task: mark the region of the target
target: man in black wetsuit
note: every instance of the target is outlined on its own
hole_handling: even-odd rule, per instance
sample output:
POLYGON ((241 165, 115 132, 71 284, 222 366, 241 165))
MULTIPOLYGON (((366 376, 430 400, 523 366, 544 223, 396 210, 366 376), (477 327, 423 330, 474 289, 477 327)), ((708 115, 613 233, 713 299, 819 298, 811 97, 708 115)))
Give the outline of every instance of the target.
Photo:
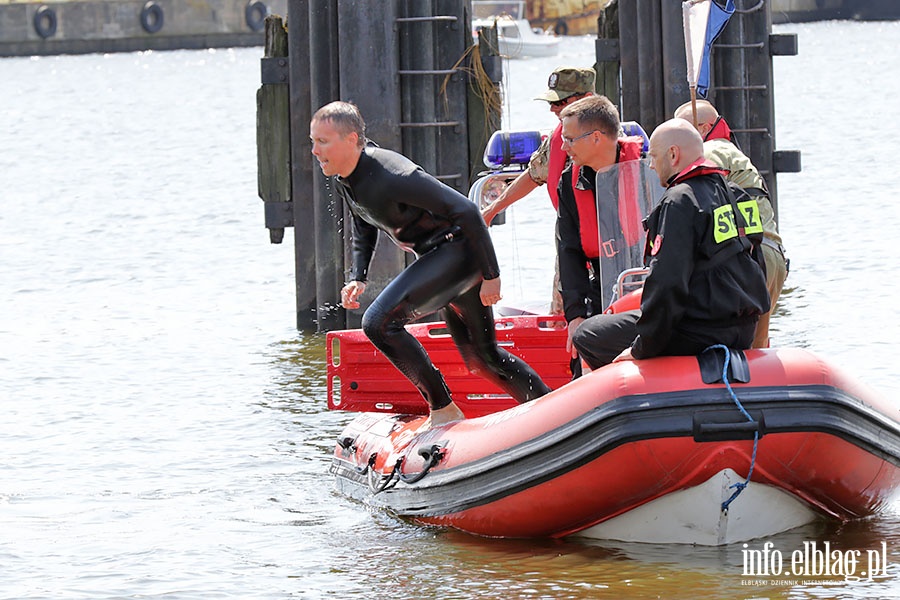
POLYGON ((444 380, 418 341, 404 328, 409 322, 444 309, 442 315, 468 369, 496 384, 522 404, 551 391, 528 364, 497 346, 491 305, 501 299, 499 270, 490 235, 477 207, 463 195, 435 179, 405 157, 392 151, 365 144, 365 124, 356 106, 339 100, 322 107, 314 115, 309 129, 313 152, 325 176, 331 176, 336 190, 352 212, 352 255, 351 280, 341 291, 343 308, 358 308, 379 231, 385 232, 398 246, 417 255, 417 260, 403 271, 384 289, 362 316, 363 331, 381 352, 418 388, 429 405, 431 426, 465 418, 453 400, 444 380))
POLYGON ((644 284, 640 310, 593 316, 582 323, 575 332, 573 343, 579 354, 592 369, 620 360, 641 359, 664 355, 693 355, 716 343, 739 349, 750 349, 759 316, 770 309, 764 270, 754 255, 754 247, 760 244, 763 231, 758 202, 745 194, 736 198, 730 192, 725 179, 726 171, 704 158, 702 138, 689 122, 682 119, 673 119, 660 125, 651 135, 649 154, 652 167, 667 190, 647 219, 647 241, 644 259, 650 270, 644 284))

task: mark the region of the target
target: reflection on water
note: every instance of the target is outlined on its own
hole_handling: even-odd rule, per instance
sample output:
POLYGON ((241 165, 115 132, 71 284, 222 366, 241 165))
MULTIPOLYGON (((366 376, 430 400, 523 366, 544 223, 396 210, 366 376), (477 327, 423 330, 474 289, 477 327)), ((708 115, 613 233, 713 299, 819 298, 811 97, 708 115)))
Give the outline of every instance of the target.
MULTIPOLYGON (((744 582, 742 547, 706 548, 535 540, 490 540, 410 524, 335 495, 327 472, 335 439, 352 415, 325 410, 324 337, 294 332, 293 250, 289 234, 283 246, 270 246, 256 192, 255 103, 261 49, 0 59, 4 96, 0 134, 0 257, 0 412, 0 565, 0 598, 436 598, 883 598, 896 596, 900 519, 895 513, 844 525, 820 524, 767 539, 786 555, 813 540, 860 551, 888 546, 891 578, 837 586, 744 582)), ((885 252, 885 224, 898 217, 890 170, 870 169, 863 178, 843 167, 845 156, 894 156, 899 119, 892 119, 897 80, 880 76, 892 67, 890 49, 900 38, 899 25, 838 23, 792 27, 800 33, 800 57, 777 57, 778 147, 803 150, 804 173, 779 177, 781 227, 793 267, 771 326, 777 342, 822 352, 888 395, 897 391, 895 341, 900 335, 892 280, 876 276, 897 271, 897 253, 885 252), (835 114, 835 89, 847 94, 838 105, 867 106, 849 117, 835 114)), ((538 193, 510 211, 507 224, 494 230, 507 298, 549 298, 554 223, 548 199, 538 193)), ((557 63, 592 64, 593 40, 568 37, 558 58, 516 61, 508 66, 513 127, 551 127, 553 118, 543 103, 532 101, 557 63)))

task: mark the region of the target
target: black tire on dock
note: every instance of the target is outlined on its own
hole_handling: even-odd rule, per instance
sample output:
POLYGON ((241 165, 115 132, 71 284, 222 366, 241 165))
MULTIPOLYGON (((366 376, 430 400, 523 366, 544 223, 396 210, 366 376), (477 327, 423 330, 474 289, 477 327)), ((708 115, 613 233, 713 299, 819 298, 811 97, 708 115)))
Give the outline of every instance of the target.
POLYGON ((140 22, 143 29, 148 33, 153 34, 159 32, 162 28, 164 24, 164 10, 155 2, 149 1, 144 4, 140 14, 140 22))
POLYGON ((253 31, 258 32, 263 30, 265 26, 265 19, 269 12, 268 8, 264 2, 257 0, 249 0, 245 8, 245 21, 248 27, 253 31))
POLYGON ((565 21, 560 20, 555 24, 554 29, 554 34, 562 36, 567 35, 569 30, 568 25, 565 21))
POLYGON ((57 17, 54 10, 45 5, 41 5, 34 14, 33 24, 35 31, 43 40, 54 36, 57 30, 57 17))

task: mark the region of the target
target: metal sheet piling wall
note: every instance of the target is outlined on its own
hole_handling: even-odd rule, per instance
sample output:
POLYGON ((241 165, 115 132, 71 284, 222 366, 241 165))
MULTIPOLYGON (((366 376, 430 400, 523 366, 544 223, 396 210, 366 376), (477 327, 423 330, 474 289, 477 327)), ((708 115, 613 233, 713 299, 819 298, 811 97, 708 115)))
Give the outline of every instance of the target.
MULTIPOLYGON (((466 193, 475 165, 470 157, 483 153, 483 143, 473 150, 468 123, 473 101, 467 73, 471 38, 468 28, 469 1, 459 0, 288 0, 289 113, 292 217, 288 223, 272 204, 271 182, 261 180, 266 169, 260 166, 260 194, 266 202, 267 223, 274 243, 280 242, 279 227, 294 226, 298 329, 323 331, 359 326, 363 310, 413 257, 397 249, 386 236, 380 236, 370 271, 361 311, 348 312, 340 307, 339 294, 349 267, 350 215, 312 158, 309 125, 313 112, 334 99, 356 103, 367 122, 367 137, 381 146, 401 152, 448 185, 466 193)), ((260 138, 260 161, 268 144, 260 138)), ((488 122, 499 122, 499 116, 493 115, 488 122)))
MULTIPOLYGON (((344 310, 340 306, 339 292, 344 278, 344 208, 339 200, 335 197, 311 155, 309 146, 301 159, 307 162, 312 170, 312 187, 313 209, 311 213, 314 228, 312 248, 316 264, 314 283, 307 284, 313 289, 316 302, 316 322, 319 332, 343 327, 344 310)), ((335 0, 314 0, 308 3, 309 22, 308 51, 310 55, 309 87, 310 113, 304 122, 296 125, 308 133, 310 117, 318 108, 341 97, 341 83, 339 71, 341 67, 339 27, 339 3, 335 0)))
MULTIPOLYGON (((737 0, 734 14, 713 47, 709 99, 730 124, 742 148, 766 179, 773 205, 777 211, 776 174, 800 171, 799 151, 775 151, 775 120, 773 96, 773 56, 797 54, 796 35, 771 35, 771 3, 767 0, 737 0)), ((623 120, 637 120, 648 133, 673 115, 675 108, 691 99, 686 79, 685 45, 680 1, 671 0, 628 0, 618 3, 619 42, 617 52, 610 51, 616 47, 607 40, 597 40, 597 59, 603 73, 618 59, 621 70, 622 93, 619 107, 623 120)))
MULTIPOLYGON (((338 27, 335 36, 338 41, 338 58, 335 71, 339 76, 339 95, 326 100, 345 100, 357 105, 366 122, 366 136, 382 147, 404 152, 400 129, 401 113, 401 92, 399 70, 399 45, 397 19, 397 3, 380 0, 337 0, 338 27)), ((358 327, 364 310, 378 294, 405 266, 405 256, 385 235, 381 235, 369 269, 366 294, 361 298, 361 310, 348 313, 337 307, 337 320, 346 320, 347 326, 358 327)), ((345 233, 349 234, 350 218, 347 212, 343 220, 345 233)), ((335 203, 335 213, 341 210, 341 203, 333 196, 329 201, 335 203)), ((338 291, 345 276, 342 268, 338 274, 338 291)), ((325 330, 321 321, 319 330, 325 330)))
POLYGON ((0 4, 0 57, 121 52, 161 50, 260 46, 263 42, 263 21, 267 14, 285 14, 287 0, 154 0, 60 0, 44 1, 3 0, 0 4))
MULTIPOLYGON (((367 136, 381 146, 401 152, 436 177, 465 194, 477 171, 487 137, 499 124, 499 62, 472 50, 469 0, 288 0, 289 25, 288 44, 292 223, 294 227, 298 329, 323 331, 360 325, 362 310, 349 312, 339 307, 339 293, 349 268, 350 216, 311 157, 309 123, 313 112, 334 99, 356 103, 367 122, 367 136)), ((623 120, 637 120, 648 133, 672 115, 676 107, 689 100, 680 0, 628 0, 609 5, 599 20, 596 59, 600 75, 597 89, 618 103, 623 120)), ((775 151, 772 56, 796 54, 796 36, 771 34, 770 0, 736 0, 737 11, 713 49, 710 99, 731 124, 746 152, 766 178, 777 210, 775 173, 799 171, 799 152, 775 151)), ((363 310, 412 258, 381 235, 370 270, 363 310)), ((267 192, 267 227, 275 187, 260 185, 260 196, 267 192)), ((483 43, 478 47, 484 54, 492 44, 483 43)), ((496 36, 496 30, 479 33, 496 36)))
POLYGON ((292 190, 295 256, 296 321, 298 329, 304 330, 315 329, 317 320, 317 302, 315 288, 317 265, 315 247, 316 225, 313 218, 315 207, 313 162, 311 158, 311 145, 308 135, 312 91, 311 76, 311 55, 309 39, 312 27, 308 0, 290 0, 288 8, 290 16, 288 36, 289 46, 290 100, 290 116, 289 125, 292 135, 291 161, 292 165, 292 190))

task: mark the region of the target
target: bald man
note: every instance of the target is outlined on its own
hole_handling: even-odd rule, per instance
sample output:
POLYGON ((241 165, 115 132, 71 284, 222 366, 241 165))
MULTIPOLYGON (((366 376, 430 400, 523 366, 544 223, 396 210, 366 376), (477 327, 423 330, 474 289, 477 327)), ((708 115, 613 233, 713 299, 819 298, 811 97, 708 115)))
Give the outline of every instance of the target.
POLYGON ((682 119, 672 119, 660 125, 651 135, 649 153, 651 164, 666 192, 647 220, 648 230, 644 259, 649 271, 644 287, 640 310, 588 318, 576 331, 573 342, 583 360, 593 369, 617 360, 643 359, 667 355, 696 355, 711 345, 722 344, 735 349, 750 349, 759 316, 770 309, 764 271, 753 254, 760 241, 762 230, 757 202, 726 183, 724 170, 703 157, 703 139, 690 123, 682 119))
MULTIPOLYGON (((765 181, 750 160, 731 139, 731 130, 713 105, 705 100, 696 100, 697 129, 704 140, 704 156, 728 172, 727 179, 744 189, 758 201, 764 232, 762 251, 765 262, 770 303, 773 309, 780 294, 787 275, 787 263, 773 208, 770 201, 765 181)), ((753 348, 769 347, 769 327, 771 311, 761 315, 756 329, 753 348)), ((690 101, 677 108, 673 116, 693 122, 692 107, 690 101)))

